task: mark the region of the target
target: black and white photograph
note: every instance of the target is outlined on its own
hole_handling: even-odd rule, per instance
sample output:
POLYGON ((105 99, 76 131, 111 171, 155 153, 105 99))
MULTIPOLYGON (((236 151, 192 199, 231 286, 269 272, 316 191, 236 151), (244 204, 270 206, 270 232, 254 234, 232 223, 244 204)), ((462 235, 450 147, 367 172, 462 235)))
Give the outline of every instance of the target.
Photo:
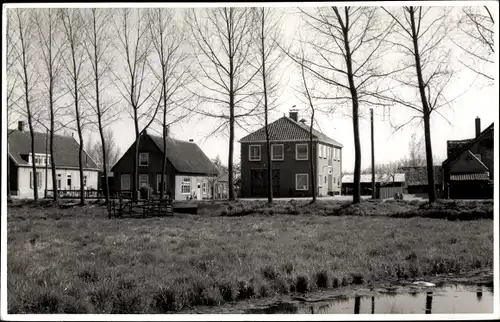
POLYGON ((39 320, 47 321, 276 320, 353 320, 500 319, 499 273, 498 136, 499 104, 498 1, 410 1, 320 2, 157 2, 3 3, 2 14, 1 234, 1 319, 8 321, 39 320))

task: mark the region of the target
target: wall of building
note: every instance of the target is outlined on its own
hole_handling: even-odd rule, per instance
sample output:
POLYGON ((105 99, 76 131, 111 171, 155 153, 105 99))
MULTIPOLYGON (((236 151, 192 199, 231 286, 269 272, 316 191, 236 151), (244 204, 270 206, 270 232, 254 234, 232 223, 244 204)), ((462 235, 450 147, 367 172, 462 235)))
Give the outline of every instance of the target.
POLYGON ((186 175, 175 175, 175 195, 174 200, 186 200, 193 196, 193 199, 199 199, 199 200, 210 197, 210 191, 208 183, 208 180, 206 176, 186 175), (185 177, 190 179, 190 192, 182 193, 182 183, 185 177), (207 188, 203 192, 203 182, 207 188))
MULTIPOLYGON (((318 185, 318 196, 325 196, 331 194, 336 195, 340 194, 341 188, 341 149, 334 147, 330 145, 320 144, 326 147, 324 149, 325 152, 322 158, 318 152, 317 163, 318 167, 317 169, 318 177, 317 175, 318 185), (338 155, 336 158, 334 154, 334 149, 338 149, 338 155)), ((322 148, 318 146, 318 151, 322 148)))
MULTIPOLYGON (((30 175, 32 172, 32 167, 17 167, 17 182, 18 190, 15 196, 19 198, 27 198, 29 199, 34 198, 34 193, 33 188, 30 187, 30 175)), ((80 175, 78 169, 56 169, 56 180, 60 180, 61 184, 60 188, 58 190, 80 190, 80 175), (68 184, 69 175, 72 181, 68 184)), ((45 179, 47 176, 47 190, 53 190, 52 183, 52 172, 49 167, 45 173, 45 168, 37 167, 37 172, 41 173, 40 185, 37 187, 39 197, 43 197, 46 188, 45 184, 46 180, 45 179)), ((84 176, 87 176, 85 190, 97 189, 98 185, 98 170, 84 170, 84 176)))

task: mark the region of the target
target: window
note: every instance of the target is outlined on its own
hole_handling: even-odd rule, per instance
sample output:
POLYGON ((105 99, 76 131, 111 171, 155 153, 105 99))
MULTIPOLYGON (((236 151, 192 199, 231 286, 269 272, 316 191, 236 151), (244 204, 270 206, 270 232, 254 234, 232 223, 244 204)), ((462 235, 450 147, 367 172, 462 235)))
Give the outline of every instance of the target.
POLYGON ((83 186, 85 187, 87 184, 87 176, 83 176, 83 186))
POLYGON ((333 178, 333 183, 336 183, 336 177, 333 178))
POLYGON ((190 194, 191 192, 191 178, 187 177, 185 178, 183 178, 181 184, 181 193, 184 194, 190 194))
POLYGON ((261 159, 261 146, 259 145, 250 145, 249 148, 249 161, 260 161, 261 159))
POLYGON ((308 160, 308 144, 304 143, 300 143, 302 144, 296 144, 296 160, 308 160))
POLYGON ((147 186, 148 186, 149 182, 149 175, 147 174, 140 174, 139 177, 139 187, 141 188, 147 186))
POLYGON ((207 193, 207 184, 208 183, 204 182, 202 184, 202 194, 206 195, 205 194, 207 193))
MULTIPOLYGON (((159 172, 156 177, 156 187, 158 193, 161 189, 161 175, 159 172)), ((164 191, 168 190, 167 189, 167 177, 168 176, 164 175, 164 191)))
POLYGON ((121 178, 120 176, 121 182, 121 190, 130 190, 130 174, 121 174, 121 178))
POLYGON ((322 147, 322 157, 325 158, 326 158, 326 146, 324 145, 320 146, 322 147))
POLYGON ((67 177, 67 188, 71 190, 71 182, 72 184, 71 174, 68 174, 67 177))
POLYGON ((324 176, 324 183, 327 183, 327 176, 324 176))
POLYGON ((308 191, 308 174, 296 174, 296 190, 308 191))
POLYGON ((61 187, 61 180, 59 177, 57 180, 57 189, 59 189, 60 191, 61 187))
MULTIPOLYGON (((40 189, 41 187, 41 182, 42 172, 36 172, 36 181, 37 189, 40 189)), ((34 188, 33 176, 33 172, 30 172, 30 188, 34 188)))
POLYGON ((148 166, 149 160, 149 155, 146 151, 146 153, 140 153, 139 156, 139 166, 148 166))
POLYGON ((318 175, 318 187, 322 187, 322 176, 320 175, 318 175))
POLYGON ((284 160, 284 145, 282 144, 272 144, 271 149, 272 160, 275 161, 279 161, 284 160))

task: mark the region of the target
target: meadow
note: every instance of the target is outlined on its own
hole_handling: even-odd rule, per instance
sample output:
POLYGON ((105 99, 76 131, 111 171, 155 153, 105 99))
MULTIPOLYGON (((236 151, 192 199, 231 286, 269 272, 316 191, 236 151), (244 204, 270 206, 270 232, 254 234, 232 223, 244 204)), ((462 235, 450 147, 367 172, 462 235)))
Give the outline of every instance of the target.
POLYGON ((365 202, 352 208, 341 203, 323 203, 310 207, 306 203, 284 202, 270 208, 263 202, 239 202, 216 208, 201 209, 198 215, 177 214, 171 217, 108 219, 105 207, 94 205, 65 209, 25 206, 8 208, 8 313, 161 313, 178 312, 200 305, 216 305, 252 298, 262 298, 294 293, 303 293, 321 289, 346 287, 352 284, 373 284, 398 280, 409 280, 442 274, 463 274, 474 269, 493 269, 493 203, 453 203, 429 206, 420 203, 400 202, 377 203, 365 202))

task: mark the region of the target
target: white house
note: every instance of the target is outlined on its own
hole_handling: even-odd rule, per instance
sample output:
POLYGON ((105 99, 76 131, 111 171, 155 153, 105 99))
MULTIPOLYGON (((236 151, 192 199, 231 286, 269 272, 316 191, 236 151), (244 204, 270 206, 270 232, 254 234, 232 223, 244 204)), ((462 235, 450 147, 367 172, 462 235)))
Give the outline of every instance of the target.
MULTIPOLYGON (((35 150, 32 154, 31 147, 31 137, 29 131, 24 131, 24 122, 20 121, 16 130, 9 130, 8 137, 8 149, 10 173, 9 182, 12 198, 34 198, 34 180, 36 177, 37 183, 38 196, 43 198, 45 190, 53 190, 52 179, 52 172, 50 164, 49 142, 46 133, 35 132, 35 150), (37 174, 34 177, 32 166, 34 160, 37 174)), ((54 162, 56 167, 57 190, 61 191, 68 190, 80 190, 80 180, 78 156, 79 156, 79 143, 72 137, 58 135, 54 135, 54 162)), ((84 151, 83 156, 84 174, 84 189, 89 190, 94 189, 98 190, 99 169, 93 160, 84 151)))

